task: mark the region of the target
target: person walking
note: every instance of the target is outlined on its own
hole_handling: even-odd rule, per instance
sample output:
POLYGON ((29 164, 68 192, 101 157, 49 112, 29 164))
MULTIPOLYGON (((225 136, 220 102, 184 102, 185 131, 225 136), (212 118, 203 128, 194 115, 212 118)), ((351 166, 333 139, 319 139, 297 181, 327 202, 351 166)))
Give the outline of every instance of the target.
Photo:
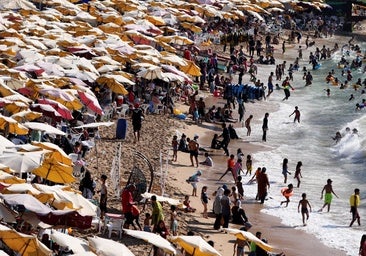
POLYGON ((352 227, 353 223, 357 220, 357 222, 359 226, 361 225, 360 220, 360 216, 358 211, 358 207, 360 204, 360 191, 357 187, 354 191, 354 194, 351 195, 349 200, 350 204, 350 211, 352 214, 352 220, 349 226, 352 227))
POLYGON ((136 103, 132 112, 132 122, 134 137, 135 142, 138 141, 140 141, 140 132, 142 125, 142 121, 144 117, 144 116, 143 112, 138 103, 136 103))
POLYGON ((213 204, 213 211, 215 215, 214 229, 217 230, 219 230, 221 226, 222 212, 221 199, 223 195, 224 192, 224 188, 221 187, 217 190, 216 195, 213 204))
POLYGON ((304 193, 302 194, 302 198, 299 202, 298 207, 298 212, 300 212, 300 208, 301 206, 301 210, 303 225, 306 226, 306 222, 309 218, 309 210, 310 208, 310 213, 312 210, 311 206, 309 202, 306 198, 306 193, 304 193), (306 220, 305 221, 305 216, 306 218, 306 220), (308 208, 309 206, 309 209, 308 208))
POLYGON ((321 199, 323 199, 323 193, 325 190, 324 200, 324 204, 320 210, 318 211, 322 211, 325 206, 327 206, 327 210, 328 212, 330 211, 330 207, 332 200, 332 194, 334 194, 338 199, 338 197, 333 190, 332 185, 332 180, 328 178, 327 183, 323 188, 322 192, 321 193, 321 199))
POLYGON ((223 123, 222 126, 223 130, 221 135, 218 137, 223 137, 223 139, 221 143, 221 145, 225 152, 226 156, 229 156, 228 146, 230 142, 230 134, 229 130, 226 125, 226 123, 223 123))
POLYGON ((298 110, 298 106, 295 106, 295 110, 288 116, 291 117, 293 115, 295 115, 294 120, 294 124, 297 120, 298 123, 300 123, 300 111, 298 110))
POLYGON ((266 138, 268 129, 268 121, 269 113, 265 113, 264 119, 263 120, 262 129, 263 133, 262 137, 262 141, 266 142, 266 138))
POLYGON ((302 163, 303 162, 299 161, 296 166, 295 171, 294 178, 297 179, 297 188, 301 187, 300 186, 301 181, 300 178, 302 178, 301 169, 302 163))

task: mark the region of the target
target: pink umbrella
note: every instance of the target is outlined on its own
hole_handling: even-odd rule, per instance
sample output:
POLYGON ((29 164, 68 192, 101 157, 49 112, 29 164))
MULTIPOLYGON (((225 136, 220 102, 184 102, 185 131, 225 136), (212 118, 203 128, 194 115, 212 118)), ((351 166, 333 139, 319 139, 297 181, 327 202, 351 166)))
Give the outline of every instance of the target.
POLYGON ((70 110, 60 103, 56 101, 49 99, 38 99, 38 103, 43 104, 49 105, 53 107, 64 119, 70 120, 74 119, 70 111, 70 110))
POLYGON ((103 111, 99 104, 99 103, 96 97, 94 97, 91 95, 87 93, 80 91, 78 91, 78 96, 79 94, 80 99, 85 106, 96 113, 100 115, 103 115, 103 111))

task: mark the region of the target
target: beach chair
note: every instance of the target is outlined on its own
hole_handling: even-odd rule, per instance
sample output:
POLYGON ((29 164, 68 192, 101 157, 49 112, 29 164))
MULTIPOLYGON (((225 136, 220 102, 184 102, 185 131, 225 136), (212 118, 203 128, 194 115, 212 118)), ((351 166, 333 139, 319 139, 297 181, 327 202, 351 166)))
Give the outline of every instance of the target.
POLYGON ((129 110, 129 105, 127 104, 122 104, 122 105, 119 112, 118 113, 118 117, 121 118, 121 117, 125 118, 129 110))
POLYGON ((113 231, 117 231, 119 233, 119 237, 121 240, 123 231, 123 227, 125 220, 123 219, 113 219, 111 217, 106 225, 107 230, 108 228, 108 238, 112 238, 111 237, 113 231))

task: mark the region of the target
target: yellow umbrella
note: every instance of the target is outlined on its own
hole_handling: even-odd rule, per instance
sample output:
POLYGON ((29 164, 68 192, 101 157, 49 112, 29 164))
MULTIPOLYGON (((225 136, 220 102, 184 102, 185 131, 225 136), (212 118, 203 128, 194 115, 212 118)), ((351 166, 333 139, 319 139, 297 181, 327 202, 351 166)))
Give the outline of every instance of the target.
POLYGON ((156 26, 162 26, 166 25, 166 23, 161 17, 153 16, 146 16, 146 19, 156 26))
POLYGON ((193 41, 186 37, 182 36, 174 35, 176 36, 172 36, 168 37, 170 38, 169 44, 170 43, 178 45, 189 45, 194 44, 194 41, 193 41))
POLYGON ((23 122, 32 121, 36 119, 41 117, 43 115, 42 113, 29 110, 25 110, 12 115, 11 117, 17 121, 19 122, 23 122))
MULTIPOLYGON (((67 101, 63 100, 60 98, 52 98, 55 100, 63 105, 70 110, 80 110, 83 106, 81 102, 77 99, 76 98, 72 101, 67 101)), ((49 97, 51 98, 53 97, 49 97)))
POLYGON ((64 150, 55 144, 48 142, 39 142, 33 141, 32 144, 41 148, 52 151, 46 155, 50 158, 57 160, 57 161, 66 165, 72 166, 72 161, 70 157, 64 152, 64 150))
POLYGON ((201 236, 178 236, 172 238, 171 241, 181 246, 185 251, 191 255, 198 256, 221 256, 221 254, 204 240, 203 240, 201 236))
MULTIPOLYGON (((23 179, 21 179, 2 170, 0 170, 0 182, 3 182, 9 184, 17 184, 24 183, 27 182, 23 179)), ((11 169, 8 167, 7 167, 7 168, 11 169)))
POLYGON ((73 167, 63 164, 54 159, 46 159, 42 164, 42 165, 32 171, 32 173, 52 182, 64 184, 67 183, 71 183, 75 181, 75 179, 73 175, 72 176, 73 168, 73 167))
POLYGON ((20 124, 15 120, 13 118, 0 115, 0 129, 3 130, 7 131, 10 133, 20 135, 24 135, 28 134, 28 128, 27 128, 20 124))
POLYGON ((181 25, 183 27, 190 30, 195 33, 199 33, 202 32, 202 29, 199 27, 191 23, 186 22, 182 22, 181 25))
POLYGON ((200 68, 192 61, 186 60, 187 64, 188 65, 180 67, 180 70, 185 73, 192 76, 201 76, 200 68))
POLYGON ((103 75, 105 76, 100 76, 96 81, 98 84, 107 86, 108 87, 114 92, 118 94, 128 95, 127 94, 129 93, 127 91, 122 84, 123 83, 130 84, 128 85, 133 85, 134 83, 128 79, 123 76, 119 75, 103 75))
POLYGON ((52 255, 52 251, 39 241, 35 236, 31 235, 27 235, 16 231, 5 226, 0 223, 0 238, 3 242, 8 247, 23 256, 48 256, 52 255))
POLYGON ((28 105, 22 102, 18 101, 13 101, 12 103, 8 104, 5 105, 4 108, 6 110, 10 113, 16 113, 27 110, 28 109, 28 105))
POLYGON ((234 229, 226 228, 225 230, 230 233, 234 235, 241 240, 247 240, 252 241, 258 246, 262 248, 263 250, 268 251, 273 251, 274 249, 273 247, 268 244, 265 243, 261 240, 251 233, 249 232, 236 229, 234 229))

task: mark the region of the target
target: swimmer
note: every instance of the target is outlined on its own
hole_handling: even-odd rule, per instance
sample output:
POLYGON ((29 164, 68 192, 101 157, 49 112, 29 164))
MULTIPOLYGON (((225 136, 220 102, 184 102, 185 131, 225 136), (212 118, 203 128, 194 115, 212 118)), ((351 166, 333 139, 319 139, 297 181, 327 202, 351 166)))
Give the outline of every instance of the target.
POLYGON ((334 139, 336 144, 342 139, 342 136, 340 132, 339 131, 337 132, 336 133, 335 137, 332 137, 333 141, 334 139))
POLYGON ((326 92, 328 97, 330 97, 330 89, 328 88, 329 89, 324 89, 326 92))
POLYGON ((349 100, 350 101, 355 99, 353 94, 351 94, 349 100))
POLYGON ((286 203, 286 206, 284 207, 287 207, 289 202, 290 202, 290 197, 292 196, 293 192, 293 184, 289 184, 287 188, 288 189, 284 189, 281 191, 283 195, 286 199, 285 201, 281 201, 280 205, 283 205, 281 204, 286 203))
POLYGON ((353 130, 352 128, 352 134, 358 135, 358 131, 355 127, 353 130))

